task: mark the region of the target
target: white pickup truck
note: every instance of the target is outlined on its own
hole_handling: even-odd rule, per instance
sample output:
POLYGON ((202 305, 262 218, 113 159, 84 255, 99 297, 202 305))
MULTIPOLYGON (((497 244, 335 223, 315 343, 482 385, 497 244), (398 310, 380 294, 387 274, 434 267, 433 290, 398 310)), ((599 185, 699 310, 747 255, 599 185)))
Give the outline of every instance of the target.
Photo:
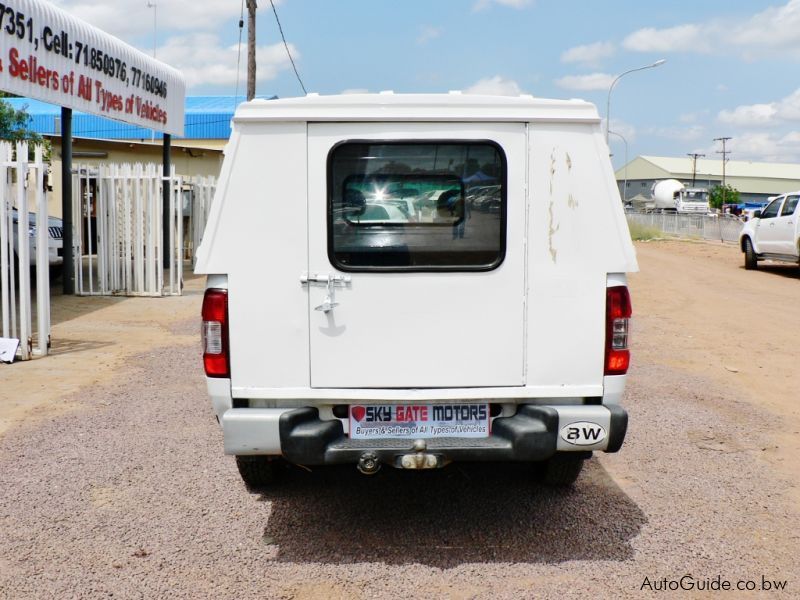
POLYGON ((309 467, 350 463, 368 475, 385 465, 402 469, 434 469, 455 461, 517 461, 531 463, 547 484, 571 485, 593 451, 617 452, 626 435, 627 413, 620 405, 629 364, 628 331, 631 308, 625 275, 638 267, 596 108, 585 102, 453 94, 409 95, 383 93, 248 102, 238 108, 195 271, 208 277, 202 312, 205 373, 214 411, 223 429, 225 454, 235 455, 242 478, 253 488, 272 482, 276 465, 287 462, 309 467))
POLYGON ((740 246, 744 256, 745 269, 756 269, 759 260, 767 259, 800 264, 800 215, 798 209, 798 200, 800 200, 800 191, 783 194, 773 198, 763 210, 755 212, 753 218, 746 222, 740 234, 740 246))

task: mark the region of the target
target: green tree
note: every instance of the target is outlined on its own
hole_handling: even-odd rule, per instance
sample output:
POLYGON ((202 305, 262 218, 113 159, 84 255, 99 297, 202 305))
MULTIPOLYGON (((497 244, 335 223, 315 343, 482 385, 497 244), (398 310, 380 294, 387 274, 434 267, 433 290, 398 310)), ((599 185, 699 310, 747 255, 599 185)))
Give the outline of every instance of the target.
POLYGON ((24 108, 21 110, 17 110, 7 102, 0 100, 0 140, 11 141, 23 141, 25 140, 37 143, 42 143, 42 137, 37 133, 28 128, 30 117, 26 112, 24 108))
POLYGON ((721 209, 723 204, 738 204, 740 201, 740 192, 731 186, 730 184, 726 184, 725 186, 717 185, 712 188, 709 193, 709 202, 711 207, 717 209, 721 209))

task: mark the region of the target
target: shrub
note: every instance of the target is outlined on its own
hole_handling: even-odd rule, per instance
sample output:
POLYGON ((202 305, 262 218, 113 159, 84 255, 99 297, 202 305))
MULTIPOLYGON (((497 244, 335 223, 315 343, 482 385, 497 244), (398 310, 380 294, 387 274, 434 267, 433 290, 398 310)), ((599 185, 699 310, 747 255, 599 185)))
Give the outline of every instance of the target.
POLYGON ((629 222, 629 226, 631 237, 635 241, 645 241, 662 238, 663 236, 663 232, 655 226, 647 226, 634 222, 629 222))

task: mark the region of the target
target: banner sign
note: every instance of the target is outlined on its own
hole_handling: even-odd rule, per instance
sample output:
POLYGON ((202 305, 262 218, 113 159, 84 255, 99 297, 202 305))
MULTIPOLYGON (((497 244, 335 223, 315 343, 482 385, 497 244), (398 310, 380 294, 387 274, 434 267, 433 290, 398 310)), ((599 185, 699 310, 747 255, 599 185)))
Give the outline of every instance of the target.
POLYGON ((151 57, 43 0, 0 0, 0 90, 175 135, 184 135, 185 80, 179 71, 151 57))

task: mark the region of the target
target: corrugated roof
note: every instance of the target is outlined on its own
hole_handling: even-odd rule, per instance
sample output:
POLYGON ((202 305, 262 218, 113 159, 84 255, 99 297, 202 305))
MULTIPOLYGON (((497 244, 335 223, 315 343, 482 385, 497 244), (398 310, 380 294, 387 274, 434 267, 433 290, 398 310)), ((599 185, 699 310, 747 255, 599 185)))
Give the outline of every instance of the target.
MULTIPOLYGON (((772 163, 729 160, 725 169, 727 177, 736 177, 762 179, 781 179, 800 180, 800 164, 788 163, 772 163)), ((640 156, 640 158, 649 162, 658 167, 675 175, 691 178, 692 174, 692 159, 688 157, 672 157, 640 156)), ((722 177, 722 159, 697 159, 696 173, 722 177)), ((616 172, 621 173, 623 169, 620 169, 616 172)))
MULTIPOLYGON (((230 123, 237 105, 243 101, 243 97, 225 96, 187 96, 185 107, 185 134, 182 139, 227 139, 230 135, 230 123)), ((73 116, 72 131, 73 137, 111 139, 152 139, 154 131, 128 124, 115 120, 74 111, 73 116)), ((18 110, 24 109, 31 117, 30 128, 37 133, 44 135, 60 135, 60 107, 29 98, 8 98, 3 99, 18 110)), ((162 132, 155 132, 155 139, 162 139, 162 132)), ((271 100, 277 97, 258 96, 262 99, 271 100)))

